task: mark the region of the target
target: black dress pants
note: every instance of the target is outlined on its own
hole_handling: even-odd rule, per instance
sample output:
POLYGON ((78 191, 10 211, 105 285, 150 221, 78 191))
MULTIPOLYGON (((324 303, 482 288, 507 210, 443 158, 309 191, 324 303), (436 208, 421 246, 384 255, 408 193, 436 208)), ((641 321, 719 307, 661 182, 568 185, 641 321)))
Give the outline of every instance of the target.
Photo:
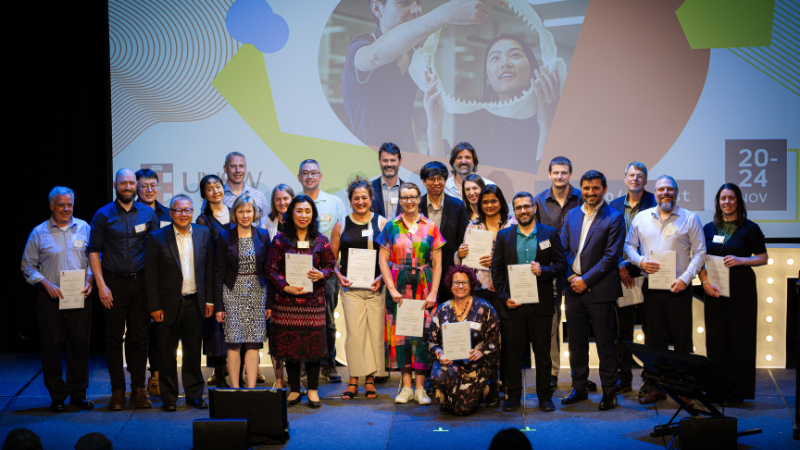
POLYGON ((109 273, 104 273, 104 279, 112 294, 113 304, 111 309, 103 308, 106 330, 105 336, 106 342, 106 357, 112 390, 125 390, 126 385, 123 364, 123 341, 125 344, 125 361, 131 377, 131 388, 145 387, 145 377, 148 347, 148 334, 150 322, 145 289, 145 280, 143 276, 133 279, 119 278, 109 273))
POLYGON ((504 383, 507 387, 508 397, 518 399, 522 398, 522 381, 523 359, 532 344, 535 362, 537 395, 540 401, 550 399, 553 393, 550 386, 551 365, 550 346, 552 315, 537 316, 532 305, 525 305, 517 308, 515 316, 509 319, 501 319, 501 355, 506 360, 500 373, 504 383))
POLYGON ((590 293, 577 294, 568 287, 566 291, 566 315, 569 334, 569 357, 574 388, 580 390, 586 389, 588 385, 589 365, 589 351, 590 329, 594 331, 595 340, 600 362, 599 371, 604 394, 616 391, 619 377, 617 362, 616 333, 616 301, 604 302, 600 303, 591 301, 590 293))
POLYGON ((636 313, 638 305, 632 305, 621 308, 617 307, 617 355, 620 384, 624 386, 632 385, 632 374, 633 358, 632 354, 625 345, 623 341, 635 342, 634 337, 634 332, 636 313))
POLYGON ((43 380, 52 400, 64 401, 68 398, 85 398, 88 384, 88 361, 92 316, 91 298, 86 298, 82 309, 59 310, 59 300, 51 298, 42 288, 37 297, 37 317, 40 339, 40 348, 43 370, 43 380), (66 384, 62 377, 61 350, 66 345, 67 355, 66 384))
POLYGON ((148 360, 150 373, 153 377, 155 372, 160 372, 160 359, 158 350, 157 323, 152 320, 149 327, 148 360))
POLYGON ((168 326, 163 323, 156 323, 156 330, 158 347, 158 353, 161 357, 159 377, 161 397, 163 401, 176 401, 178 396, 178 378, 176 353, 179 341, 182 341, 182 368, 181 373, 186 400, 201 399, 204 391, 204 381, 201 366, 201 355, 203 320, 196 296, 188 300, 181 301, 177 319, 172 325, 168 326))
MULTIPOLYGON (((645 344, 650 346, 667 349, 671 341, 676 352, 693 353, 693 336, 692 332, 693 322, 691 285, 677 295, 668 290, 651 290, 648 286, 648 280, 645 280, 642 288, 644 296, 643 311, 643 320, 646 326, 645 344)), ((642 374, 643 378, 650 372, 645 368, 642 374)))

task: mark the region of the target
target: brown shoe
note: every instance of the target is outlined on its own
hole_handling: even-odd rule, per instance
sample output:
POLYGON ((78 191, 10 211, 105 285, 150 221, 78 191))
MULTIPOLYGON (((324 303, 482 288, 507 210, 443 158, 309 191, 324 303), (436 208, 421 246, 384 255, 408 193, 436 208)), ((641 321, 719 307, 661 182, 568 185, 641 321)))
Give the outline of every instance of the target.
POLYGON ((266 379, 264 375, 259 370, 257 373, 257 384, 262 384, 266 383, 266 379))
POLYGON ((108 410, 115 411, 124 410, 125 404, 125 391, 121 389, 113 391, 111 398, 108 405, 108 410))
POLYGON ((152 404, 147 395, 147 391, 142 387, 138 387, 133 389, 130 397, 130 402, 135 404, 136 408, 151 408, 152 404))
POLYGON ((149 395, 160 396, 159 374, 158 371, 153 372, 153 376, 149 378, 148 383, 147 392, 149 395))
POLYGON ((686 397, 682 397, 684 396, 680 397, 687 405, 687 406, 692 407, 694 404, 693 399, 686 397))
POLYGON ((645 404, 652 404, 658 401, 662 401, 666 399, 666 394, 660 391, 654 390, 650 390, 647 395, 639 399, 639 403, 644 405, 645 404))

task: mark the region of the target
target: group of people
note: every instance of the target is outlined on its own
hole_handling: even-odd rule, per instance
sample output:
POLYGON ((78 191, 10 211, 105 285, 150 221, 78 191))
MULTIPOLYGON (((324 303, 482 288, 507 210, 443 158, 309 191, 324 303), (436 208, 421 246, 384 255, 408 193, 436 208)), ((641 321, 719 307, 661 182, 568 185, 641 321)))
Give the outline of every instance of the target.
MULTIPOLYGON (((269 197, 245 184, 246 157, 236 151, 225 156, 226 182, 212 174, 200 180, 200 193, 204 200, 195 224, 193 200, 182 193, 172 197, 168 208, 155 201, 158 179, 153 171, 120 169, 114 179, 115 201, 97 211, 90 225, 72 216, 75 195, 69 188, 55 187, 49 197, 52 216, 32 231, 22 259, 22 271, 30 284, 40 287, 37 303, 45 384, 51 394, 53 411, 65 411, 65 400, 85 410, 95 406, 86 397, 92 288, 96 286, 106 322, 106 354, 112 389, 109 410, 124 410, 126 389, 122 353, 123 339, 131 390, 130 403, 140 408, 152 407, 144 380, 149 346, 151 371, 157 366, 163 410, 175 411, 178 392, 176 349, 182 341, 182 378, 187 405, 205 409, 201 350, 214 366, 214 384, 227 387, 225 367, 233 387, 257 385, 260 347, 268 343, 278 387, 290 387, 289 405, 298 404, 305 393, 310 407, 319 408, 319 377, 341 382, 334 362, 336 331, 333 312, 341 295, 347 332, 345 344, 350 378, 342 399, 357 397, 359 378, 364 377, 364 396, 376 399, 375 378, 401 371, 401 386, 394 402, 430 404, 432 393, 443 411, 459 415, 472 413, 485 400, 491 408, 500 405, 499 392, 505 393, 504 411, 518 410, 523 396, 522 371, 528 348, 533 348, 539 409, 552 412, 559 371, 561 300, 565 297, 573 391, 560 402, 566 405, 584 400, 597 385, 589 380, 589 337, 593 333, 600 361, 601 411, 615 408, 618 393, 632 390, 632 357, 622 342, 632 340, 636 309, 640 309, 646 345, 692 353, 692 280, 699 275, 705 294, 708 356, 752 398, 755 394, 756 291, 753 267, 767 262, 763 233, 748 217, 739 187, 727 182, 717 191, 714 220, 704 228, 695 214, 676 205, 680 188, 670 175, 657 178, 653 194, 645 190, 648 169, 638 161, 624 168, 627 195, 606 204, 607 177, 593 169, 580 176, 579 189, 571 186, 572 164, 566 157, 555 157, 547 168, 553 185, 539 194, 516 192, 509 203, 499 187, 478 175, 478 152, 462 141, 451 150, 450 169, 438 161, 425 164, 419 172, 426 194, 417 185, 398 178, 403 156, 396 144, 384 143, 377 152, 382 175, 372 181, 356 176, 346 188, 351 214, 339 198, 319 190, 323 168, 312 158, 301 162, 297 175, 304 192, 297 195, 285 184, 276 185, 269 197), (448 323, 471 322, 472 349, 466 360, 446 360, 442 330, 448 323), (85 270, 83 308, 60 309, 60 275, 67 270, 85 270), (509 267, 523 264, 537 279, 538 303, 523 303, 512 297, 509 267), (406 299, 421 301, 425 323, 422 337, 397 334, 398 309, 406 299), (676 252, 676 278, 666 290, 649 287, 647 279, 661 268, 650 256, 655 249, 676 252), (731 271, 731 298, 720 297, 720 289, 709 282, 704 266, 707 254, 721 256, 731 271), (462 264, 471 251, 464 238, 470 229, 494 233, 493 251, 479 257, 480 270, 462 264), (288 284, 287 261, 311 255, 312 268, 305 274, 313 290, 288 284), (355 251, 368 251, 376 266, 373 274, 348 274, 348 260, 355 251), (642 277, 643 304, 618 308, 623 286, 632 287, 642 277), (68 357, 66 384, 61 376, 60 351, 66 341, 68 357), (308 390, 300 382, 305 368, 308 390), (353 283, 366 275, 371 283, 353 283)), ((643 405, 665 399, 663 392, 646 383, 638 391, 643 405)))

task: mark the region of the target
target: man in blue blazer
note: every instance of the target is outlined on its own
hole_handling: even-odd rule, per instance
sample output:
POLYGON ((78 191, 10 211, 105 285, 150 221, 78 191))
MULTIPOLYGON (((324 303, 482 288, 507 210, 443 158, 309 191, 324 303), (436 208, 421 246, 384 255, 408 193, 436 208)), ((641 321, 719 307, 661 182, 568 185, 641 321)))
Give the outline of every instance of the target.
POLYGON ((177 362, 175 357, 179 341, 182 341, 182 377, 187 405, 200 409, 208 408, 203 399, 204 381, 201 369, 201 348, 204 319, 213 314, 213 248, 208 227, 191 223, 193 210, 191 198, 181 193, 172 198, 170 205, 171 225, 153 232, 148 236, 145 251, 145 270, 149 271, 146 280, 146 289, 149 311, 156 323, 157 342, 160 358, 160 386, 163 411, 175 411, 178 394, 177 362))
POLYGON ((533 195, 527 192, 518 192, 512 202, 518 225, 500 230, 497 234, 490 268, 495 289, 500 299, 498 311, 501 321, 501 357, 503 361, 501 374, 508 393, 502 409, 509 411, 518 410, 522 394, 522 363, 529 344, 533 346, 536 368, 536 389, 541 411, 555 411, 552 399, 553 390, 550 380, 552 362, 550 356, 550 336, 554 305, 553 278, 563 274, 566 268, 565 256, 555 228, 534 222, 535 209, 533 195), (508 272, 508 265, 529 264, 531 270, 537 277, 537 283, 539 304, 520 304, 511 299, 508 272))
POLYGON ((562 404, 572 404, 588 398, 589 350, 590 325, 593 329, 600 362, 600 372, 603 394, 599 409, 608 410, 617 407, 618 372, 615 329, 616 313, 616 300, 623 295, 618 266, 625 238, 625 226, 622 214, 605 204, 604 197, 607 190, 607 183, 604 174, 591 169, 581 177, 581 190, 585 204, 568 212, 561 234, 561 239, 567 260, 566 316, 569 333, 569 356, 573 382, 573 392, 562 400, 562 404))
POLYGON ((399 170, 402 160, 402 158, 399 147, 393 143, 389 142, 382 144, 379 150, 379 162, 381 169, 381 176, 372 181, 373 190, 374 194, 371 209, 372 212, 378 214, 391 220, 401 213, 399 201, 399 193, 400 187, 403 183, 403 179, 399 179, 399 170), (388 198, 384 196, 384 186, 388 193, 388 198))

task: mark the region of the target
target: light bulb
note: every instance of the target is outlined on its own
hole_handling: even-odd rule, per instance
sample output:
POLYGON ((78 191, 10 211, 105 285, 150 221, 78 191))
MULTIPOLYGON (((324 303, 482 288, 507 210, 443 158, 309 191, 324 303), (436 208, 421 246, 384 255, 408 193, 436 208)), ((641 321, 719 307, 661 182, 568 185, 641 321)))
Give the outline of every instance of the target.
POLYGON ((341 332, 337 331, 336 334, 336 338, 340 338, 341 336, 341 332))
POLYGON ((334 313, 334 318, 337 319, 341 316, 340 315, 338 311, 337 311, 335 312, 334 313))
POLYGON ((791 266, 792 264, 793 266, 794 260, 792 258, 788 258, 790 259, 787 259, 787 264, 791 266))
POLYGON ((562 311, 565 311, 565 304, 562 303, 560 307, 562 311))
POLYGON ((769 323, 771 323, 773 319, 772 316, 768 316, 770 315, 766 316, 766 321, 769 323))
POLYGON ((767 342, 772 342, 773 338, 771 335, 767 335, 766 338, 767 342))
POLYGON ((637 339, 638 341, 642 341, 643 339, 643 335, 641 334, 637 334, 637 339))
POLYGON ((177 351, 177 355, 180 356, 182 355, 182 350, 178 349, 177 351))
POLYGON ((771 354, 767 354, 766 356, 766 360, 769 361, 773 360, 772 359, 772 355, 771 354))
POLYGON ((263 352, 259 352, 259 358, 263 358, 263 352))
POLYGON ((701 326, 702 327, 698 327, 697 330, 698 333, 702 333, 704 332, 704 328, 701 326))
POLYGON ((569 357, 569 351, 564 351, 563 354, 564 357, 569 357))
POLYGON ((768 261, 768 265, 773 265, 774 263, 774 262, 773 258, 769 258, 768 261))
POLYGON ((772 277, 768 277, 766 281, 767 281, 767 283, 771 285, 774 281, 772 277))
POLYGON ((770 304, 773 303, 773 297, 767 297, 766 300, 766 302, 770 304))

